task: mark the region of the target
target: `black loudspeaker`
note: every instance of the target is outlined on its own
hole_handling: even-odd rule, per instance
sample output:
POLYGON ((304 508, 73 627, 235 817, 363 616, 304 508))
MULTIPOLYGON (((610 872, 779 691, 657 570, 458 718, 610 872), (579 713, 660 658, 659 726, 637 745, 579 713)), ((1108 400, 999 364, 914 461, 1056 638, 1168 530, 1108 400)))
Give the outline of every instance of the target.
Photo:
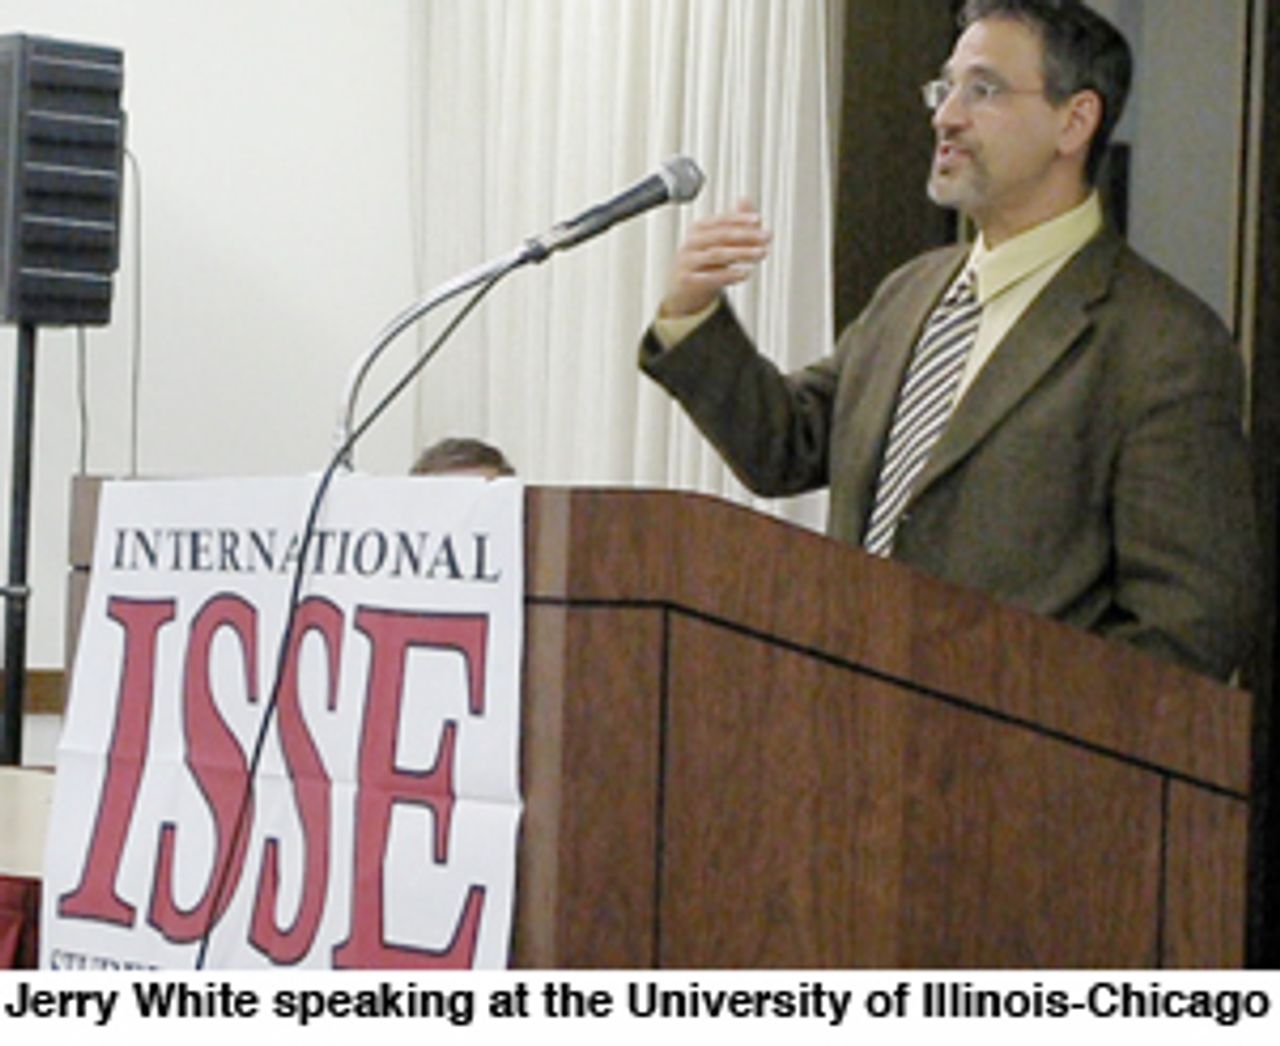
POLYGON ((39 325, 101 325, 110 321, 113 278, 118 262, 125 117, 121 109, 124 58, 120 50, 24 35, 0 35, 0 322, 39 325))

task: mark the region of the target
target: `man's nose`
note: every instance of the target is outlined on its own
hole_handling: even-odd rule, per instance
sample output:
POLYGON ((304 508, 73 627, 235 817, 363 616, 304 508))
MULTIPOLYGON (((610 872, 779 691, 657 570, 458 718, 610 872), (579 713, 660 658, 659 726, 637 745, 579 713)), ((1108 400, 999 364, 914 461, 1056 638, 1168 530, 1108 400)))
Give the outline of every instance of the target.
POLYGON ((967 122, 969 115, 968 111, 961 99, 962 92, 958 85, 954 85, 934 111, 931 120, 932 125, 936 131, 963 126, 967 122))

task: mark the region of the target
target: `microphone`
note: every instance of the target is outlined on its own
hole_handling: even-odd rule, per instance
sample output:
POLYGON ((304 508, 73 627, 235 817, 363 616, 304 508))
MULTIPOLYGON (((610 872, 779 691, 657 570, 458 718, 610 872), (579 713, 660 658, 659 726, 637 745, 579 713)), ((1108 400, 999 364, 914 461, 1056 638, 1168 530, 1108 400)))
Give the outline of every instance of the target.
POLYGON ((663 162, 657 171, 612 198, 552 227, 547 233, 529 240, 527 245, 534 260, 541 261, 553 252, 574 246, 603 232, 615 224, 655 207, 669 202, 684 203, 694 199, 700 191, 704 181, 703 173, 692 159, 678 155, 663 162))

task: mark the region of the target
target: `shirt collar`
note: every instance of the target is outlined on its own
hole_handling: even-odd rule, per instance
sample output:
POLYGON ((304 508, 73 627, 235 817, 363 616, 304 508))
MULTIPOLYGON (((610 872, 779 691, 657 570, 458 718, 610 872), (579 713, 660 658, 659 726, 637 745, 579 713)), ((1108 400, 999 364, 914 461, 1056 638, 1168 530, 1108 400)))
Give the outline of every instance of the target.
POLYGON ((988 248, 980 234, 970 254, 968 265, 976 271, 978 300, 983 304, 1045 266, 1063 261, 1081 248, 1100 231, 1103 225, 1102 207, 1095 190, 1080 205, 993 248, 988 248))

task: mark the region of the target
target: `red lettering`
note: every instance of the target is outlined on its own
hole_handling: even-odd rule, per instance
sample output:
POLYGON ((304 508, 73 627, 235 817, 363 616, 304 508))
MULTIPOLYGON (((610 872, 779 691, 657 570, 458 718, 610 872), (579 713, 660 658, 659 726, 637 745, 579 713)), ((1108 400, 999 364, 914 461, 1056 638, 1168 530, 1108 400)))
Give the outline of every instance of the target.
MULTIPOLYGON (((431 860, 439 866, 449 863, 459 723, 445 720, 429 769, 405 769, 396 762, 409 655, 416 649, 454 650, 465 666, 467 715, 484 715, 488 618, 482 614, 425 614, 361 608, 354 625, 369 640, 370 653, 359 748, 352 846, 354 864, 349 934, 331 953, 336 968, 466 968, 473 965, 485 899, 483 885, 458 886, 458 915, 445 943, 435 948, 386 938, 384 883, 393 816, 399 805, 427 809, 432 816, 431 860)), ((211 816, 212 857, 202 879, 177 875, 179 822, 164 821, 159 828, 148 919, 165 938, 178 944, 198 941, 224 917, 244 873, 255 809, 247 755, 216 701, 213 650, 224 630, 239 644, 246 701, 257 704, 258 616, 254 606, 232 593, 210 599, 192 619, 182 674, 182 724, 185 764, 211 816)), ((298 963, 314 950, 329 890, 334 817, 331 779, 303 712, 299 660, 309 636, 323 643, 328 675, 324 693, 329 712, 337 710, 345 635, 342 609, 327 600, 312 597, 301 604, 285 657, 276 708, 278 735, 301 830, 301 891, 292 920, 279 912, 284 842, 274 835, 264 841, 248 941, 276 964, 298 963)), ((137 909, 115 890, 147 760, 155 698, 159 631, 176 617, 176 600, 110 599, 107 613, 124 631, 121 682, 99 804, 78 887, 58 898, 59 915, 133 926, 137 909)), ((199 832, 198 827, 182 821, 181 832, 199 832)))
POLYGON ((350 937, 333 951, 335 967, 370 968, 469 968, 473 962, 484 897, 483 887, 470 886, 450 942, 440 950, 386 944, 383 934, 384 914, 383 866, 386 859, 391 814, 396 803, 426 806, 431 810, 435 826, 433 857, 438 864, 447 862, 450 822, 454 803, 453 770, 457 723, 446 722, 432 768, 426 771, 404 771, 394 764, 403 692, 407 651, 415 647, 454 649, 463 655, 467 673, 469 710, 475 715, 483 714, 485 656, 488 620, 484 615, 425 615, 363 608, 356 612, 355 626, 372 641, 359 764, 350 937))
POLYGON ((281 930, 274 917, 279 889, 279 839, 268 838, 252 918, 251 943, 278 964, 294 964, 303 958, 312 946, 322 918, 329 877, 331 782, 302 714, 298 680, 299 650, 307 633, 313 631, 323 638, 328 658, 328 709, 334 710, 337 704, 344 617, 338 606, 316 597, 299 605, 277 698, 277 724, 301 822, 304 852, 303 893, 293 925, 281 930))
POLYGON ((106 774, 90 843, 79 886, 58 898, 58 912, 65 917, 100 920, 132 927, 137 910, 117 894, 115 885, 137 798, 149 742, 155 678, 156 647, 159 630, 175 617, 176 602, 172 599, 148 601, 114 597, 108 601, 108 616, 124 628, 123 666, 113 733, 108 752, 106 774))
POLYGON ((200 939, 223 915, 241 875, 249 837, 247 827, 253 820, 253 796, 249 787, 247 763, 238 741, 217 710, 210 677, 210 650, 217 632, 229 627, 239 639, 244 656, 247 698, 256 703, 256 610, 238 595, 220 595, 209 600, 193 619, 183 677, 185 760, 212 814, 216 845, 210 874, 200 900, 191 908, 182 910, 174 899, 174 872, 177 826, 170 821, 162 825, 149 920, 167 939, 181 943, 200 939))

